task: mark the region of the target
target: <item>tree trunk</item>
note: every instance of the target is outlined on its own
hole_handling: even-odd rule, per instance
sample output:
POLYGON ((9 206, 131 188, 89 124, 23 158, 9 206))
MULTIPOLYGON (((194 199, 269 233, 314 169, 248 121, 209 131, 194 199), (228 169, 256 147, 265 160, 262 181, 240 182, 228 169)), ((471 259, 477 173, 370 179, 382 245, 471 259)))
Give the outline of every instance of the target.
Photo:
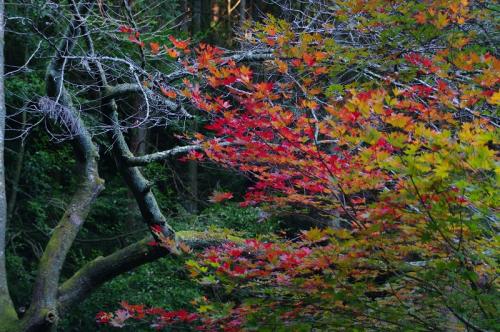
POLYGON ((202 0, 201 12, 200 27, 201 31, 199 32, 204 32, 206 33, 210 28, 212 17, 211 13, 212 9, 212 1, 210 0, 204 0, 203 2, 202 0))
MULTIPOLYGON (((19 143, 19 147, 17 152, 16 161, 14 167, 14 171, 12 176, 11 185, 11 189, 9 198, 7 202, 7 221, 11 220, 14 213, 17 201, 17 197, 19 190, 19 183, 23 166, 25 151, 25 147, 24 140, 20 138, 19 143)), ((21 116, 22 118, 21 128, 21 132, 24 132, 26 125, 26 112, 23 112, 21 116)))
POLYGON ((4 29, 5 25, 4 12, 4 1, 0 0, 0 328, 8 330, 17 320, 17 316, 9 293, 5 257, 5 243, 7 227, 7 207, 5 181, 4 154, 5 122, 6 111, 5 102, 4 69, 4 29))
POLYGON ((181 1, 180 2, 180 9, 182 14, 180 16, 179 20, 180 28, 184 33, 188 34, 189 32, 189 21, 191 14, 191 10, 189 4, 189 0, 183 0, 181 1))
MULTIPOLYGON (((144 124, 140 126, 132 129, 130 133, 130 145, 132 153, 136 156, 143 156, 146 152, 147 129, 144 124)), ((129 190, 127 195, 129 200, 128 209, 129 213, 125 222, 126 231, 130 232, 138 228, 137 217, 139 212, 137 203, 132 192, 129 190)), ((134 94, 133 99, 132 106, 135 110, 139 110, 138 113, 139 120, 142 120, 146 115, 143 109, 141 109, 141 103, 140 96, 134 94)))
MULTIPOLYGON (((196 214, 198 211, 198 162, 193 160, 189 160, 188 163, 188 201, 186 205, 187 207, 187 211, 192 214, 196 214)), ((193 122, 192 129, 195 133, 197 131, 198 127, 196 119, 193 122)))
POLYGON ((240 9, 239 7, 240 15, 240 29, 243 30, 245 21, 246 21, 246 13, 247 5, 246 0, 240 0, 240 5, 239 3, 240 9))
MULTIPOLYGON (((202 29, 207 28, 205 22, 210 22, 211 18, 210 9, 211 11, 211 1, 192 0, 192 14, 191 35, 194 36, 202 31, 202 29)), ((197 203, 198 189, 198 164, 194 161, 188 161, 188 185, 187 183, 188 193, 187 203, 185 204, 186 210, 190 213, 196 213, 198 209, 197 203)), ((196 122, 194 122, 193 127, 197 127, 196 122)))

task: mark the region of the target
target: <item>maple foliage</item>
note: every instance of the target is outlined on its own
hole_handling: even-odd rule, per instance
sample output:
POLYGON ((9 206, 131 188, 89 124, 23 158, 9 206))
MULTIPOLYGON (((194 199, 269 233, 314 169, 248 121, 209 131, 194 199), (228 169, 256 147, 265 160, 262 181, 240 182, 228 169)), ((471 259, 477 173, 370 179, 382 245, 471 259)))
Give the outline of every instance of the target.
POLYGON ((233 198, 233 194, 229 192, 214 192, 212 196, 210 197, 209 201, 213 203, 219 203, 226 200, 233 198))
MULTIPOLYGON (((305 231, 298 240, 269 242, 249 240, 242 244, 230 243, 206 250, 187 264, 191 274, 204 285, 218 288, 227 300, 222 302, 199 299, 197 312, 191 321, 198 330, 222 330, 339 328, 385 330, 447 330, 451 317, 467 329, 480 331, 492 328, 497 320, 497 261, 495 257, 500 172, 498 167, 499 125, 497 117, 500 92, 500 64, 495 51, 475 24, 491 24, 492 10, 485 1, 454 1, 398 2, 382 0, 338 1, 330 13, 339 19, 338 26, 325 26, 314 32, 296 30, 290 23, 270 17, 263 23, 255 23, 246 35, 249 43, 273 49, 274 58, 266 63, 266 76, 259 73, 259 68, 229 60, 223 51, 208 45, 198 45, 192 57, 187 43, 170 38, 175 47, 186 55, 185 66, 194 78, 185 81, 183 94, 210 119, 205 128, 210 134, 197 134, 194 143, 202 145, 204 152, 191 155, 202 162, 208 160, 251 176, 254 181, 241 204, 273 209, 292 207, 314 211, 324 217, 336 220, 341 227, 305 231), (350 28, 351 37, 337 37, 336 30, 350 28)), ((233 198, 231 193, 213 193, 212 202, 233 198)), ((117 314, 100 314, 98 319, 105 324, 117 314)))
MULTIPOLYGON (((121 33, 128 34, 128 40, 142 48, 146 45, 144 42, 140 40, 140 32, 137 31, 131 27, 122 25, 117 30, 121 33)), ((152 51, 154 52, 157 50, 155 42, 150 44, 152 51)))
POLYGON ((160 308, 147 308, 143 305, 132 305, 124 301, 120 303, 122 308, 113 313, 109 313, 101 311, 96 316, 96 321, 101 324, 108 324, 114 327, 121 327, 125 326, 125 321, 130 319, 135 320, 143 320, 147 317, 150 316, 154 317, 155 321, 151 326, 157 329, 161 329, 166 326, 177 325, 181 325, 187 323, 192 323, 198 319, 198 315, 195 313, 190 313, 185 310, 168 311, 160 308))

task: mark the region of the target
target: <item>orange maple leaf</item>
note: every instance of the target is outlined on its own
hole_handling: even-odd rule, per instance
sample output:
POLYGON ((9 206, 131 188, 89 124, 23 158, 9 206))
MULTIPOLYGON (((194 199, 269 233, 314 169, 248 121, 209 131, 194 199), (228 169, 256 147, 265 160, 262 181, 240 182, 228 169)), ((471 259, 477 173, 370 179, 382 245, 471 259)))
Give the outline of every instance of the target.
POLYGON ((160 47, 159 43, 153 42, 150 43, 151 53, 155 55, 158 54, 160 47))
POLYGON ((173 58, 178 58, 180 54, 179 53, 178 51, 173 48, 169 48, 164 45, 164 48, 168 55, 173 58))
POLYGON ((233 194, 230 192, 219 192, 215 191, 209 199, 210 202, 215 203, 219 203, 226 200, 233 198, 233 194))
POLYGON ((177 95, 175 91, 166 89, 162 86, 161 85, 160 89, 163 95, 169 98, 174 99, 175 99, 177 95))
POLYGON ((179 49, 183 50, 187 48, 189 44, 189 40, 181 41, 183 40, 178 40, 174 37, 171 35, 167 38, 173 43, 174 47, 178 48, 179 49))

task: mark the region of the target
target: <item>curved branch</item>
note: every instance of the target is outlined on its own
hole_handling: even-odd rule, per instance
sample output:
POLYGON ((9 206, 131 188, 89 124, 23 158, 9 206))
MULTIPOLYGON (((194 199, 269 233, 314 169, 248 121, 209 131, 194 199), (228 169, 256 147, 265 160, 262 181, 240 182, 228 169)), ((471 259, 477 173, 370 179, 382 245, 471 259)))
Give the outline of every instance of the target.
POLYGON ((167 250, 160 247, 154 247, 147 244, 151 239, 144 239, 136 243, 130 245, 105 257, 99 257, 86 264, 59 287, 58 296, 58 307, 61 312, 67 311, 72 305, 89 295, 93 290, 105 282, 124 272, 131 270, 136 267, 155 260, 169 253, 167 250))
MULTIPOLYGON (((148 244, 152 240, 151 236, 144 239, 115 252, 105 257, 99 257, 90 262, 85 265, 59 287, 58 296, 58 307, 61 312, 66 311, 75 303, 88 296, 91 292, 104 283, 121 274, 137 267, 171 254, 168 250, 158 246, 152 246, 148 244)), ((200 232, 177 232, 178 239, 186 244, 193 249, 201 249, 221 244, 228 241, 237 242, 242 240, 236 237, 226 237, 225 235, 200 232)))

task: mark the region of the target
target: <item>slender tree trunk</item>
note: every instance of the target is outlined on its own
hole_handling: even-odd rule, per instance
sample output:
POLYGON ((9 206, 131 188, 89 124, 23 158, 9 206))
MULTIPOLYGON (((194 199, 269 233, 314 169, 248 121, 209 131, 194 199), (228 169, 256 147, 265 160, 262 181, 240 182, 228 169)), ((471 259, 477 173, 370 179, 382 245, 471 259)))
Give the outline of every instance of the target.
MULTIPOLYGON (((193 37, 204 29, 208 28, 207 23, 205 22, 210 22, 212 18, 211 12, 211 1, 209 0, 201 1, 203 0, 192 0, 192 16, 191 33, 193 37)), ((188 189, 188 200, 186 205, 186 208, 189 213, 197 213, 198 209, 197 203, 198 191, 198 164, 194 161, 188 161, 188 181, 187 185, 188 189)), ((197 127, 196 121, 195 123, 194 121, 193 128, 197 127)))
POLYGON ((202 4, 202 0, 192 0, 191 11, 192 9, 191 29, 191 33, 193 36, 201 31, 201 20, 202 4))
MULTIPOLYGON (((130 145, 132 153, 136 156, 143 156, 146 152, 147 128, 142 126, 131 130, 130 141, 130 145)), ((139 212, 137 202, 135 201, 133 193, 130 190, 127 195, 129 200, 128 209, 129 213, 127 218, 125 227, 127 231, 132 231, 136 229, 140 225, 136 222, 139 212)), ((141 119, 145 116, 145 112, 141 110, 141 97, 136 95, 137 96, 133 96, 133 101, 132 105, 134 109, 139 110, 139 116, 141 119)))
POLYGON ((181 19, 181 30, 185 33, 189 33, 189 21, 191 14, 191 12, 189 4, 189 0, 182 0, 180 4, 180 8, 182 12, 181 19))
MULTIPOLYGON (((197 161, 191 160, 188 163, 188 189, 189 193, 188 194, 189 200, 187 205, 187 209, 189 213, 196 214, 198 211, 198 165, 197 161)), ((198 127, 196 119, 193 121, 192 130, 197 132, 198 127)))
MULTIPOLYGON (((19 181, 20 181, 25 152, 25 148, 24 141, 20 138, 18 151, 11 182, 11 189, 9 198, 7 202, 7 217, 8 221, 11 221, 14 213, 17 201, 17 197, 19 190, 19 181)), ((24 132, 26 125, 26 112, 22 112, 21 118, 22 116, 21 131, 24 132)))
POLYGON ((218 2, 216 1, 214 2, 213 3, 211 9, 211 20, 210 25, 212 26, 216 26, 220 20, 221 18, 221 8, 218 2))
POLYGON ((132 152, 137 156, 141 156, 145 154, 146 153, 146 149, 147 129, 143 127, 139 127, 132 130, 130 143, 132 152))
POLYGON ((6 265, 5 256, 6 252, 5 243, 7 227, 7 207, 5 181, 4 154, 5 122, 6 111, 5 102, 4 69, 4 28, 5 24, 4 13, 4 1, 0 0, 0 327, 7 329, 17 321, 17 316, 10 296, 8 287, 6 265))
MULTIPOLYGON (((24 160, 25 148, 23 136, 18 139, 15 145, 15 161, 13 164, 13 171, 11 177, 7 174, 10 184, 10 192, 7 201, 7 228, 9 222, 12 222, 14 213, 16 206, 19 189, 19 183, 24 160)), ((25 43, 24 48, 19 47, 17 39, 7 39, 4 48, 11 49, 15 49, 15 51, 5 55, 5 68, 10 68, 13 70, 28 63, 30 47, 30 40, 25 43)), ((23 109, 20 116, 20 123, 19 132, 23 134, 26 128, 27 114, 23 109)), ((23 16, 28 17, 28 5, 22 10, 23 16)), ((3 166, 8 170, 11 164, 3 166)), ((11 122, 11 126, 14 125, 12 122, 17 123, 17 120, 11 122)), ((10 117, 8 113, 6 117, 10 117)))
POLYGON ((212 9, 212 1, 210 0, 203 0, 202 2, 201 11, 201 15, 200 26, 201 32, 207 32, 210 28, 212 17, 211 13, 212 9))
POLYGON ((246 15, 247 5, 246 0, 240 0, 239 10, 240 12, 240 29, 243 29, 245 21, 246 21, 246 15))
POLYGON ((232 39, 233 34, 232 27, 232 21, 231 17, 232 13, 231 8, 232 10, 232 2, 231 0, 227 0, 226 19, 226 31, 229 37, 227 42, 229 47, 232 47, 232 39))
POLYGON ((189 189, 188 187, 189 193, 188 212, 194 214, 198 213, 198 166, 196 161, 188 161, 188 177, 189 177, 188 181, 189 189))

